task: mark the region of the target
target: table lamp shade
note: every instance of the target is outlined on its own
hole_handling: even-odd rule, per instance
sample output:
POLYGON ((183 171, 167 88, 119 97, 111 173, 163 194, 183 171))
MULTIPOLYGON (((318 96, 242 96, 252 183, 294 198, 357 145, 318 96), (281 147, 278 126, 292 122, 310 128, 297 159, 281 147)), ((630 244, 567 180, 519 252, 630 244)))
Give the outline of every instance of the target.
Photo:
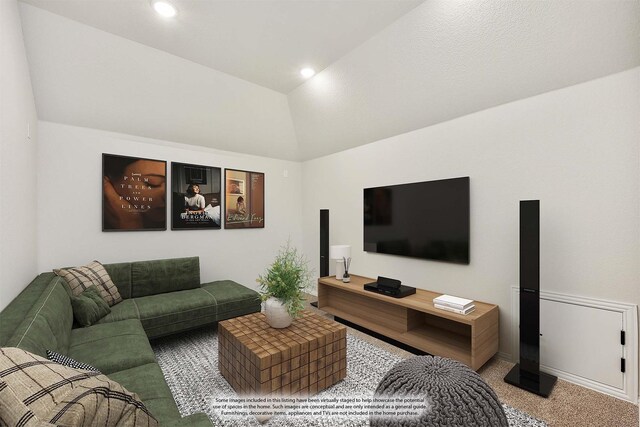
POLYGON ((351 251, 351 245, 332 245, 330 248, 330 258, 336 260, 336 279, 342 280, 345 272, 345 259, 350 259, 351 251))
POLYGON ((343 258, 350 258, 351 254, 351 246, 349 245, 332 245, 330 248, 330 258, 336 260, 343 260, 343 258))

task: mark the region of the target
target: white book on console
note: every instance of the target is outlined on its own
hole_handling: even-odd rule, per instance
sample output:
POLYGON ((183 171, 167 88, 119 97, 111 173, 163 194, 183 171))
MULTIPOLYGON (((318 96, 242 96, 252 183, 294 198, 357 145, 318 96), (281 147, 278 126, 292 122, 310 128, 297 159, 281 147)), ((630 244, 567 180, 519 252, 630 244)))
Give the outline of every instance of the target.
POLYGON ((475 305, 469 307, 465 309, 458 309, 438 304, 434 304, 434 307, 443 310, 465 315, 470 313, 474 311, 475 309, 475 305))
POLYGON ((433 300, 434 304, 438 304, 438 305, 450 307, 456 309, 463 310, 470 307, 474 306, 474 304, 473 303, 462 306, 457 304, 450 303, 437 301, 433 300))
POLYGON ((473 305, 473 300, 457 297, 449 295, 444 294, 440 296, 433 299, 434 304, 438 304, 447 306, 455 308, 463 309, 469 307, 473 305))

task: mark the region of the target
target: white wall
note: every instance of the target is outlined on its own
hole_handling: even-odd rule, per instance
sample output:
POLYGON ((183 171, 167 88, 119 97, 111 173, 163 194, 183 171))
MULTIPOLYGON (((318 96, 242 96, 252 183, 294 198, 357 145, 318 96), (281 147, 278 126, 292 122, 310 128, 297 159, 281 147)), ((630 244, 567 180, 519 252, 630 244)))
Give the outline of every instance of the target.
MULTIPOLYGON (((45 122, 39 124, 39 146, 37 168, 40 180, 38 188, 39 209, 38 222, 38 271, 46 271, 56 267, 83 264, 94 259, 105 263, 188 256, 200 256, 201 280, 231 279, 253 288, 257 286, 255 279, 272 261, 277 250, 291 237, 292 243, 301 247, 301 163, 225 152, 191 146, 45 122), (126 232, 101 232, 102 177, 102 153, 118 154, 218 167, 265 172, 265 228, 241 230, 191 230, 171 231, 168 217, 168 231, 126 232), (288 177, 283 176, 286 169, 288 177)), ((167 166, 170 175, 170 162, 167 166)))
POLYGON ((319 256, 318 209, 330 208, 330 243, 352 245, 352 273, 373 277, 380 275, 398 278, 408 285, 499 304, 501 316, 500 350, 507 356, 511 348, 509 327, 511 323, 510 286, 518 286, 518 242, 519 200, 541 199, 541 286, 542 290, 639 304, 640 297, 640 67, 625 72, 501 106, 307 162, 303 163, 303 226, 305 250, 314 261, 319 256), (362 191, 367 187, 438 179, 461 176, 470 176, 471 208, 470 264, 466 266, 363 252, 362 191))
POLYGON ((37 207, 36 189, 37 183, 37 170, 35 166, 37 131, 37 118, 17 4, 17 0, 2 0, 0 4, 0 187, 2 191, 0 202, 0 311, 32 280, 37 271, 36 259, 37 207), (31 125, 31 139, 27 139, 27 127, 31 125))

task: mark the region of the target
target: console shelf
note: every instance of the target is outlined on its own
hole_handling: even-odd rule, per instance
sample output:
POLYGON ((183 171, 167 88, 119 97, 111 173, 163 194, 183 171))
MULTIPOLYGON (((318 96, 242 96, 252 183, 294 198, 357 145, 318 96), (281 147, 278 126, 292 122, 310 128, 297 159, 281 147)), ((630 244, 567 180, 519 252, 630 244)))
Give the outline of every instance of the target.
POLYGON ((462 315, 435 308, 432 301, 439 293, 418 289, 415 294, 398 299, 364 290, 364 284, 374 282, 375 279, 352 275, 350 284, 336 280, 334 276, 319 278, 318 283, 318 308, 324 311, 378 333, 431 354, 456 359, 477 370, 498 351, 499 337, 499 310, 497 305, 474 301, 477 310, 467 315, 462 315))

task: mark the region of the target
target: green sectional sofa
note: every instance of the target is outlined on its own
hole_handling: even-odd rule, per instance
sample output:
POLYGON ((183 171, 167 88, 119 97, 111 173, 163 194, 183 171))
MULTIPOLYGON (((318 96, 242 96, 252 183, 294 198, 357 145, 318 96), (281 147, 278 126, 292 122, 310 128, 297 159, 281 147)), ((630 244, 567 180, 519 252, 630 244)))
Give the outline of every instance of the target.
POLYGON ((199 257, 191 257, 104 265, 124 300, 111 307, 112 311, 97 324, 83 328, 74 326, 69 290, 64 280, 52 273, 40 273, 0 314, 0 347, 17 347, 46 358, 46 350, 52 350, 93 366, 129 390, 136 393, 162 425, 212 426, 206 414, 195 414, 182 419, 149 343, 149 339, 180 332, 234 317, 260 311, 260 299, 256 292, 232 281, 226 280, 200 284, 199 257))

